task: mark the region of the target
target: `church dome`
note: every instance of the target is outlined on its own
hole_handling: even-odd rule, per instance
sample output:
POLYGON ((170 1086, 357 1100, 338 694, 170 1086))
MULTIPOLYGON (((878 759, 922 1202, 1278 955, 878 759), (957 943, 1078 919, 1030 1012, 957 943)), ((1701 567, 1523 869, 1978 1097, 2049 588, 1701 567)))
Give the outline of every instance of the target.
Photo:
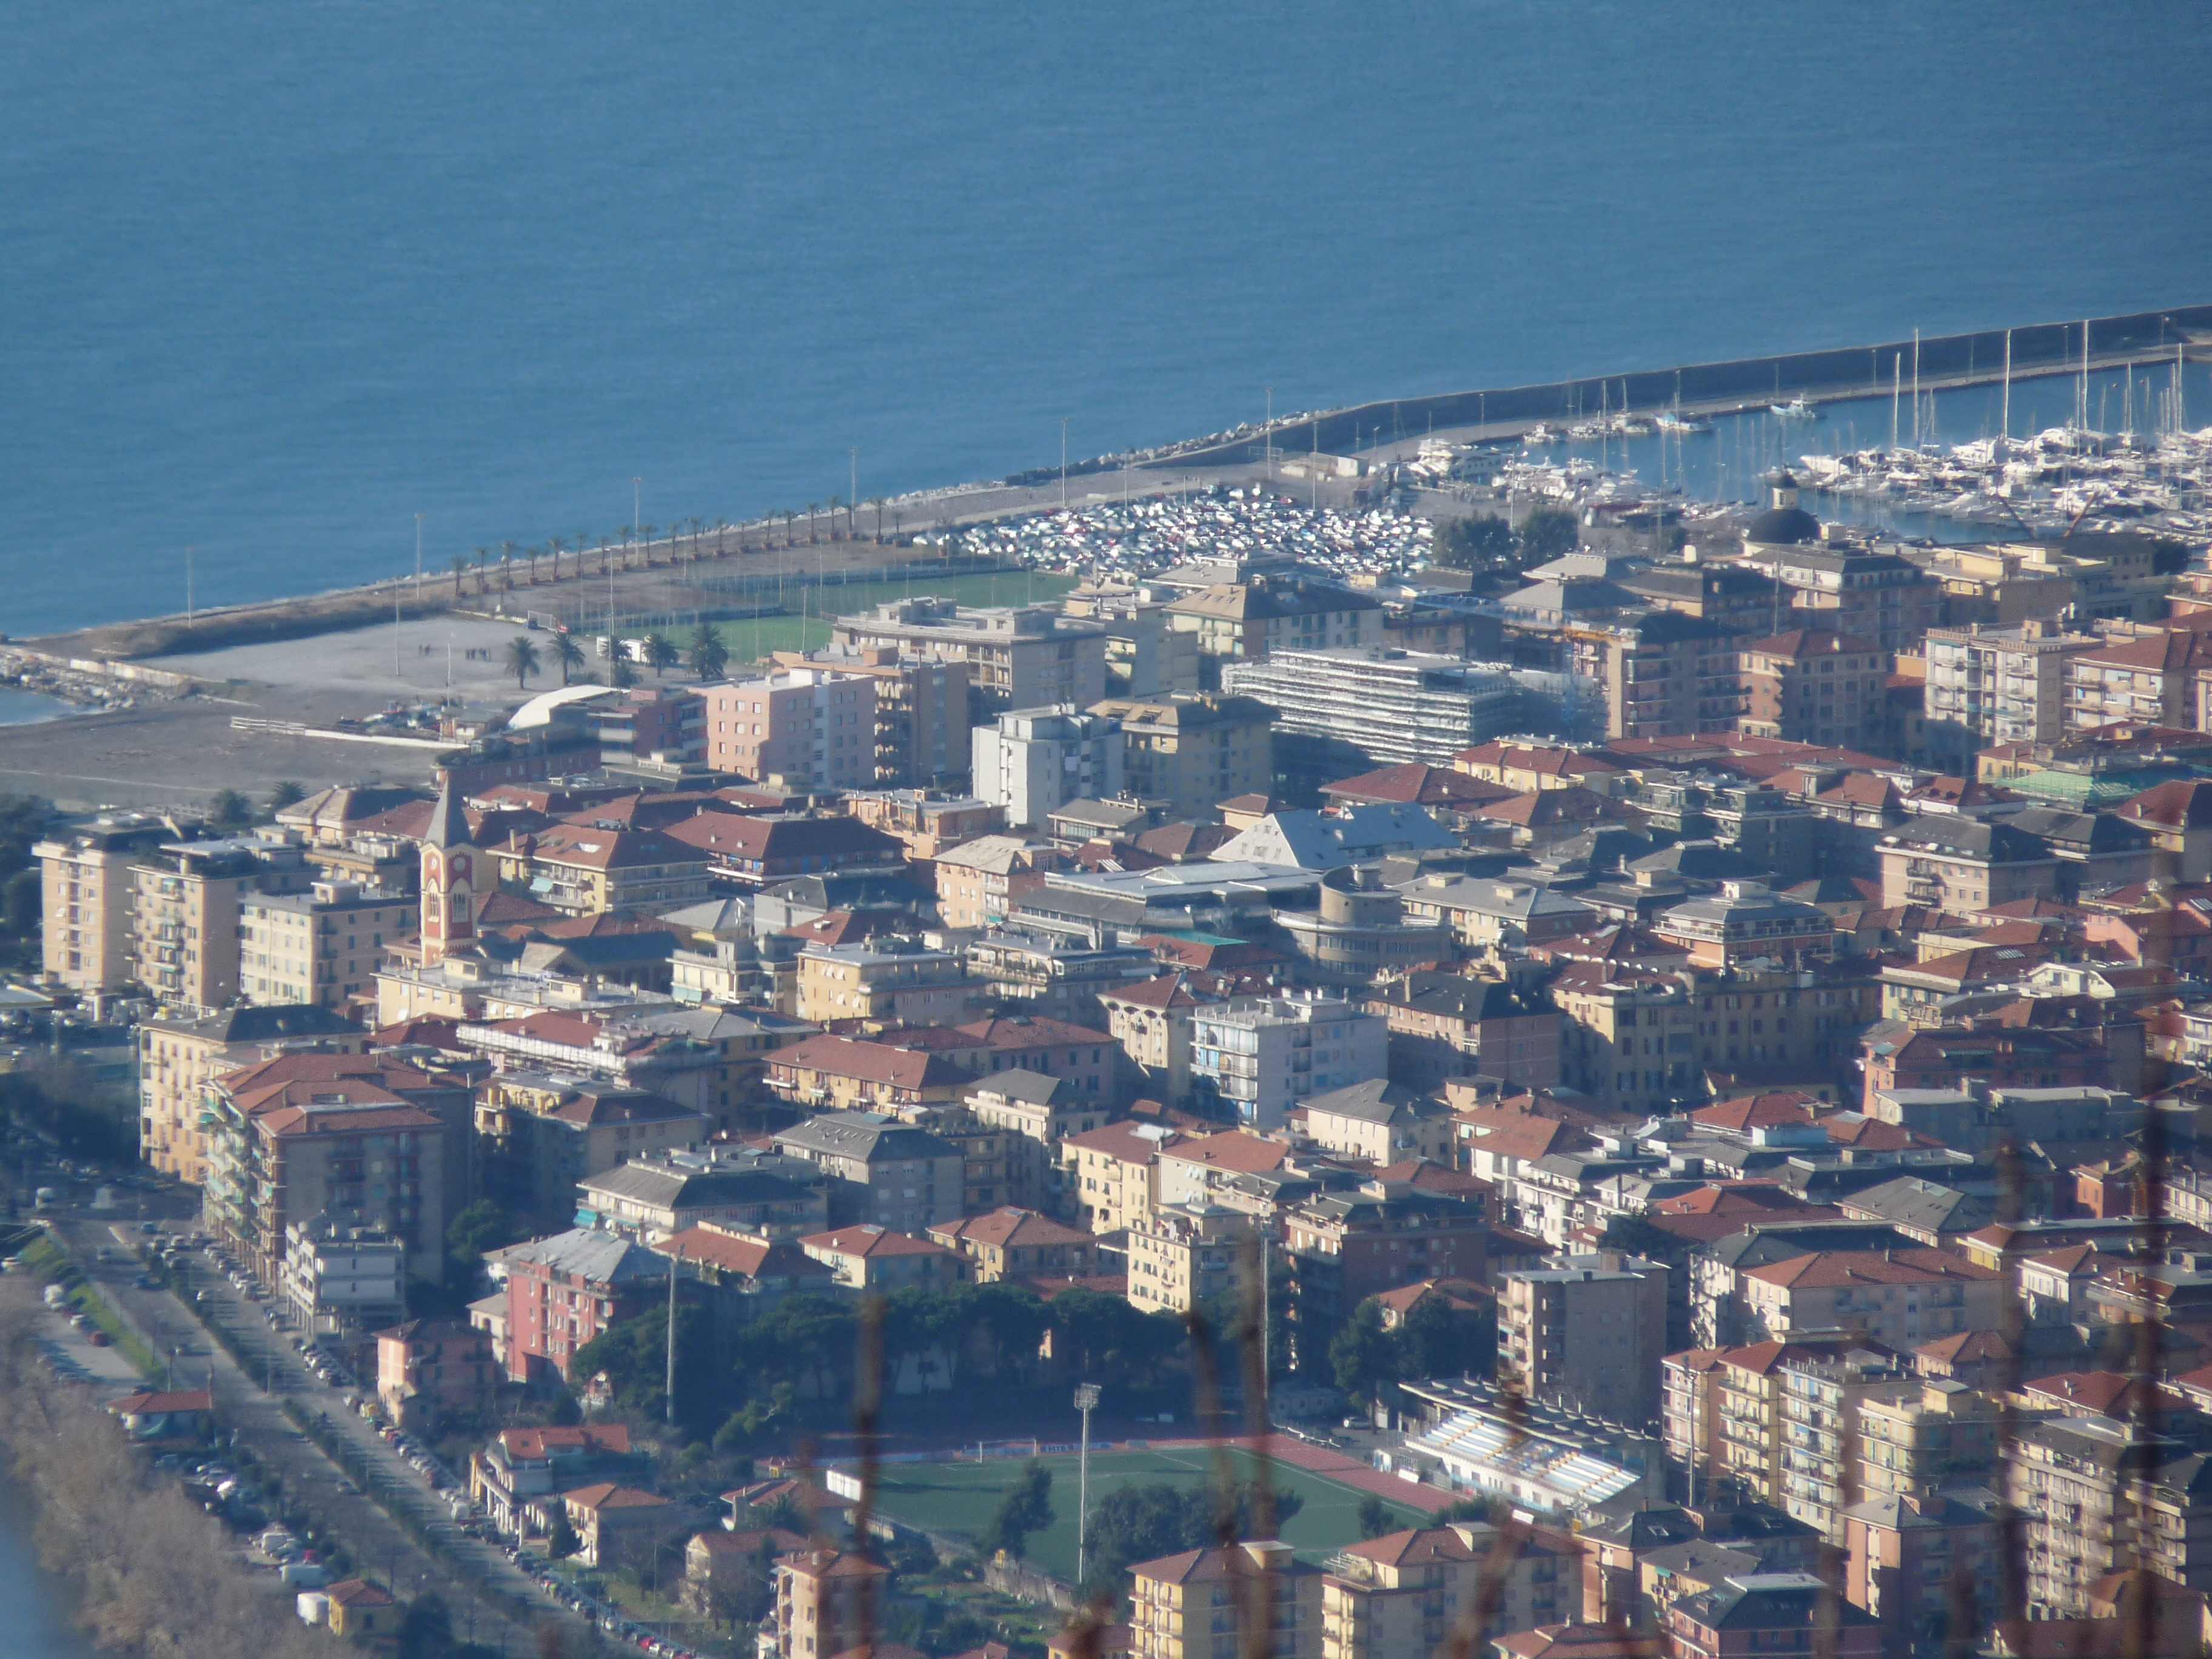
POLYGON ((1746 542, 1771 545, 1802 544, 1820 541, 1821 532, 1820 522, 1814 515, 1799 507, 1771 507, 1759 514, 1746 525, 1743 533, 1746 542))

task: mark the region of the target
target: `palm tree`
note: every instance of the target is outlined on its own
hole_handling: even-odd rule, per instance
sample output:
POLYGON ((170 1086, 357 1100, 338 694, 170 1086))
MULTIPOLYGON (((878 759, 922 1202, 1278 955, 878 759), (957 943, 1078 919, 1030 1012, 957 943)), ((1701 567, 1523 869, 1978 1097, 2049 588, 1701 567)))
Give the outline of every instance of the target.
POLYGON ((688 659, 690 666, 702 682, 720 678, 726 671, 730 658, 729 649, 712 626, 702 620, 695 627, 689 643, 688 659))
POLYGON ((795 545, 795 520, 797 514, 795 510, 785 509, 782 514, 785 522, 785 547, 788 549, 795 545))
POLYGON ((488 591, 488 569, 492 556, 490 549, 480 547, 475 550, 475 560, 477 569, 477 592, 482 594, 488 591))
POLYGON ((456 553, 451 559, 450 567, 453 579, 453 599, 457 602, 461 596, 463 579, 469 567, 469 559, 466 554, 456 553))
POLYGON ((807 504, 806 512, 810 523, 809 544, 813 545, 818 542, 817 523, 820 503, 811 501, 807 504))
POLYGON ((829 498, 828 509, 830 538, 834 543, 837 536, 837 520, 839 513, 843 505, 842 497, 834 495, 829 498))
POLYGON ((658 629, 648 633, 642 643, 642 654, 647 665, 653 668, 657 680, 667 668, 675 665, 682 660, 682 654, 673 641, 658 629))
POLYGON ((523 550, 523 557, 526 564, 525 586, 533 586, 537 585, 536 566, 544 552, 542 547, 534 545, 523 550))
POLYGON ((883 527, 884 511, 887 504, 884 497, 878 495, 871 500, 870 504, 875 515, 874 543, 879 546, 883 541, 883 527))
POLYGON ((501 558, 501 591, 511 591, 514 585, 512 569, 516 544, 511 540, 502 543, 501 558))
POLYGON ((611 638, 607 680, 610 687, 626 688, 635 684, 637 677, 635 665, 619 637, 611 638))
POLYGON ((641 557, 641 568, 650 570, 653 567, 652 539, 659 526, 647 523, 638 526, 639 548, 641 557))
POLYGON ((549 539, 547 549, 552 562, 551 580, 556 585, 561 579, 560 557, 565 545, 562 538, 556 537, 549 539))
POLYGON ((536 645, 526 634, 518 634, 510 641, 505 652, 505 661, 507 668, 517 674, 518 690, 525 689, 528 675, 539 672, 541 665, 540 653, 536 645))
POLYGON ((586 654, 572 634, 563 631, 553 635, 550 649, 552 657, 561 673, 562 685, 566 688, 571 682, 572 672, 584 667, 586 663, 586 654))
POLYGON ((716 540, 714 556, 718 561, 726 556, 726 534, 730 527, 726 518, 717 518, 714 525, 716 540))

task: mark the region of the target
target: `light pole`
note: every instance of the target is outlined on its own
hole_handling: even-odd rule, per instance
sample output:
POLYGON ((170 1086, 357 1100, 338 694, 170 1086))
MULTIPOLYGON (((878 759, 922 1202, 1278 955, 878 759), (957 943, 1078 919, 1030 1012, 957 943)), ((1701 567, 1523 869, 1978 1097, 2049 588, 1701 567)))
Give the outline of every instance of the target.
POLYGON ((857 446, 848 447, 848 457, 851 470, 849 484, 850 491, 848 499, 848 525, 855 523, 854 516, 860 505, 857 480, 857 446))
POLYGON ((418 511, 414 514, 416 535, 415 562, 415 597, 419 607, 423 572, 422 554, 422 514, 418 511))
POLYGON ((1087 1474, 1091 1413, 1099 1401, 1101 1390, 1098 1385, 1082 1382, 1075 1389, 1074 1404, 1081 1415, 1079 1470, 1078 1557, 1078 1586, 1085 1577, 1087 1534, 1087 1474))
POLYGON ((1273 448, 1272 445, 1273 426, 1272 406, 1273 388, 1270 386, 1266 388, 1267 411, 1264 427, 1264 449, 1266 463, 1266 475, 1271 486, 1273 480, 1273 448))
POLYGON ((1067 434, 1070 417, 1064 415, 1060 419, 1060 507, 1064 512, 1067 506, 1067 434))

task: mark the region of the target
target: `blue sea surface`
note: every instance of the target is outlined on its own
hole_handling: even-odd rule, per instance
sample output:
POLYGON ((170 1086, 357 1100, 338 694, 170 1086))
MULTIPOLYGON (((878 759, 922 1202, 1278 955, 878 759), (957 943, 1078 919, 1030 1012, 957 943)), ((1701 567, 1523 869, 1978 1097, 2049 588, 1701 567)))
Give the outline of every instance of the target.
POLYGON ((862 498, 1054 461, 1064 415, 1076 456, 1203 432, 1286 409, 2212 300, 2212 33, 2197 3, 1878 0, 1840 12, 1725 3, 1411 0, 1386 6, 928 4, 457 5, 419 0, 21 0, 0 66, 0 477, 9 517, 0 631, 19 634, 183 607, 187 546, 204 605, 294 592, 412 568, 417 513, 431 568, 480 545, 605 534, 630 521, 635 477, 647 520, 743 516, 846 495, 856 447, 862 498))

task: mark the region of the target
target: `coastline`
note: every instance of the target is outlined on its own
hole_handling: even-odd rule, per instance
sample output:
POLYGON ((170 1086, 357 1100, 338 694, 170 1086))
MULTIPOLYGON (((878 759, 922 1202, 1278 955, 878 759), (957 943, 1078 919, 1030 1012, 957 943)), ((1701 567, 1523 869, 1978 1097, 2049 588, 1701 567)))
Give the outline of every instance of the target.
MULTIPOLYGON (((1067 462, 1065 481, 1127 474, 1142 479, 1147 492, 1220 480, 1237 468, 1311 451, 1387 459, 1434 433, 1462 440, 1512 438, 1538 424, 1599 407, 1714 414, 1759 406, 1769 397, 1802 396, 1812 404, 1889 395, 1908 356, 1917 363, 1921 392, 2078 373, 2085 345, 2091 369, 2172 361, 2177 351, 2203 356, 2212 333, 2212 303, 2100 318, 1595 375, 1516 386, 1455 392, 1292 414, 1194 438, 1067 462)), ((1060 467, 906 493, 848 517, 848 533, 817 541, 810 514, 806 540, 798 542, 794 514, 772 514, 737 524, 690 519, 689 532, 554 554, 550 580, 535 556, 519 554, 470 574, 403 571, 366 584, 184 613, 170 613, 40 635, 27 644, 50 662, 75 658, 98 680, 123 662, 451 615, 514 617, 528 617, 532 591, 578 592, 613 574, 623 587, 658 574, 665 586, 692 574, 798 550, 818 568, 893 562, 917 536, 1056 506, 1065 490, 1060 467), (887 539, 880 534, 886 514, 896 527, 887 539)))

